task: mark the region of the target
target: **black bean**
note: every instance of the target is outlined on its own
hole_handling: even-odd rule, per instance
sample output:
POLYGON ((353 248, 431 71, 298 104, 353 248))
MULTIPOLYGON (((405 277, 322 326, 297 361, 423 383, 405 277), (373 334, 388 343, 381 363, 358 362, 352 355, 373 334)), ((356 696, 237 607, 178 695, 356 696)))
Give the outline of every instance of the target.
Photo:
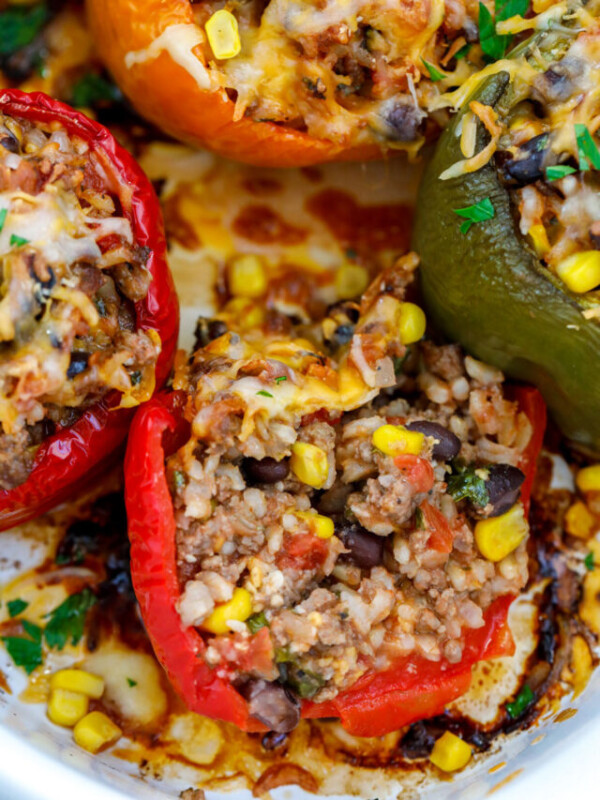
POLYGON ((461 441, 457 436, 440 424, 424 420, 418 420, 405 425, 408 430, 420 432, 427 436, 435 439, 432 455, 436 460, 448 461, 457 456, 461 448, 461 441))
POLYGON ((67 372, 67 378, 71 379, 84 371, 87 367, 89 359, 89 354, 84 352, 74 351, 76 352, 71 353, 70 363, 67 372))
POLYGON ((397 141, 408 142, 414 142, 420 135, 424 114, 410 102, 398 102, 391 110, 387 116, 388 125, 391 130, 390 138, 397 141))
POLYGON ((289 465, 286 459, 279 461, 269 457, 260 460, 249 458, 244 459, 242 466, 242 470, 247 477, 252 482, 271 484, 276 483, 285 479, 289 472, 289 465))
POLYGON ((497 516, 506 512, 514 505, 519 496, 521 487, 525 479, 523 472, 514 466, 503 464, 489 467, 489 476, 486 481, 486 487, 489 497, 489 502, 492 506, 492 512, 487 516, 497 516))
POLYGON ((335 533, 350 552, 343 557, 365 570, 382 563, 383 557, 384 538, 376 535, 368 531, 359 524, 343 519, 336 527, 335 533))
POLYGON ((227 325, 224 321, 220 320, 203 317, 199 317, 196 325, 195 332, 196 348, 204 347, 212 341, 224 335, 228 330, 227 325))
POLYGON ((19 153, 19 143, 16 137, 10 132, 0 134, 0 145, 10 152, 13 153, 19 153))
POLYGON ((271 731, 265 734, 264 734, 261 740, 261 744, 264 749, 268 751, 272 751, 280 748, 286 744, 288 737, 288 733, 278 733, 271 731))
POLYGON ((290 732, 297 726, 300 720, 300 705, 297 699, 285 688, 277 683, 271 683, 261 680, 257 680, 245 685, 243 693, 247 699, 249 714, 276 733, 283 734, 290 732))
POLYGON ((521 147, 517 158, 510 159, 504 166, 504 175, 510 181, 519 185, 525 185, 544 178, 544 168, 549 165, 548 138, 547 134, 540 134, 527 142, 521 147))
POLYGON ((535 77, 533 81, 533 87, 535 91, 545 103, 554 103, 567 100, 572 94, 574 86, 574 79, 586 68, 580 59, 566 57, 560 62, 553 65, 543 73, 535 77))

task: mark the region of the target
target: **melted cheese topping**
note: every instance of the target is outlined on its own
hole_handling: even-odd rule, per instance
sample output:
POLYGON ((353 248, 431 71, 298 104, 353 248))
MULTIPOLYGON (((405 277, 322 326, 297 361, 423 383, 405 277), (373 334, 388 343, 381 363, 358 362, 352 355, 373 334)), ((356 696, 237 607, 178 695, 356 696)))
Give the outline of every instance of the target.
POLYGON ((169 26, 146 48, 141 50, 128 52, 125 57, 125 63, 128 68, 156 59, 163 52, 167 52, 173 60, 189 73, 201 89, 206 90, 212 87, 210 75, 200 58, 198 54, 205 42, 205 38, 201 30, 195 24, 178 24, 169 26))

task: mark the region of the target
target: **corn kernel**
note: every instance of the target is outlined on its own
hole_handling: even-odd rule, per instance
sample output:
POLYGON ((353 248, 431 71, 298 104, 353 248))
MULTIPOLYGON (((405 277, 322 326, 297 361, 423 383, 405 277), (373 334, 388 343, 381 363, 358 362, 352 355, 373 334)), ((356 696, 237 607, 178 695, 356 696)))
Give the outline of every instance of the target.
POLYGON ((499 516, 481 520, 476 524, 474 533, 476 542, 480 552, 487 559, 494 562, 499 562, 516 549, 525 538, 530 530, 524 515, 523 508, 520 504, 516 504, 510 510, 499 516))
POLYGON ((335 287, 338 297, 343 300, 355 298, 361 295, 367 287, 369 282, 369 273, 364 267, 354 264, 345 264, 338 269, 335 276, 335 287))
POLYGON ((578 471, 576 478, 576 484, 579 490, 584 493, 595 491, 600 491, 600 464, 593 464, 578 471))
POLYGON ((213 53, 217 59, 228 59, 233 58, 239 54, 241 50, 241 44, 237 19, 232 13, 225 9, 220 9, 213 14, 208 20, 205 25, 206 34, 213 53))
POLYGON ((224 634, 229 633, 230 629, 227 623, 231 620, 239 621, 243 622, 252 615, 252 599, 250 594, 245 588, 236 588, 231 599, 227 602, 217 607, 202 624, 203 628, 215 634, 224 634))
POLYGON ((229 266, 228 281, 230 291, 233 295, 238 297, 255 298, 262 296, 265 292, 267 288, 267 278, 263 264, 259 256, 248 254, 237 257, 229 266))
POLYGON ((557 265, 557 271, 558 275, 571 291, 578 293, 584 293, 589 291, 600 285, 600 251, 592 250, 575 253, 557 265))
POLYGON ((372 443, 377 449, 386 455, 391 456, 396 456, 402 454, 408 454, 419 455, 422 449, 425 437, 423 433, 408 430, 402 426, 387 424, 376 429, 372 436, 372 443))
POLYGON ((546 230, 543 224, 535 224, 529 229, 528 234, 532 241, 536 253, 539 257, 543 257, 550 249, 550 246, 546 230))
POLYGON ((422 309, 413 303, 406 302, 401 304, 400 309, 399 330, 402 343, 406 345, 419 341, 425 333, 426 327, 426 317, 422 309))
POLYGON ((290 461, 290 468, 294 474, 301 482, 318 489, 323 487, 327 479, 329 472, 329 464, 326 452, 317 446, 303 442, 296 442, 292 447, 292 455, 290 461))
POLYGON ((248 329, 258 327, 264 322, 265 316, 263 309, 254 303, 248 298, 236 297, 229 301, 224 308, 225 312, 235 317, 235 321, 238 326, 244 329, 248 329))
POLYGON ((435 743, 429 758, 432 763, 444 772, 451 772, 460 770, 466 766, 470 759, 472 754, 472 748, 460 738, 447 730, 435 743))
POLYGON ((596 519, 583 502, 578 500, 570 506, 565 515, 564 520, 565 529, 569 534, 578 538, 587 539, 591 537, 597 527, 596 519))
POLYGON ((78 692, 73 692, 65 689, 57 688, 51 692, 48 703, 47 712, 49 719, 56 724, 65 727, 72 727, 82 718, 87 714, 89 705, 89 698, 85 695, 78 692))
POLYGON ((318 538, 327 539, 332 537, 334 533, 334 521, 328 517, 318 514, 312 511, 308 511, 304 512, 300 511, 296 511, 295 514, 298 518, 305 520, 308 524, 312 531, 318 538))
POLYGON ((51 675, 50 686, 51 690, 62 689, 83 694, 90 698, 99 699, 102 695, 104 691, 104 680, 100 677, 83 670, 77 669, 65 669, 51 675))
POLYGON ((75 726, 73 733, 74 739, 77 744, 88 752, 96 753, 103 748, 113 744, 119 739, 122 734, 121 730, 110 718, 100 711, 93 711, 82 718, 75 726))

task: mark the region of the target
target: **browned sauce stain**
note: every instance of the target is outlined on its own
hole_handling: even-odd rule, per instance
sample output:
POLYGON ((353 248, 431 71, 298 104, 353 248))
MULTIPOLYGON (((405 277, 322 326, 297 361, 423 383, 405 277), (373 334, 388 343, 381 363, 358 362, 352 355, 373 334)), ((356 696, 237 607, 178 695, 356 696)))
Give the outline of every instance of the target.
POLYGON ((573 708, 569 708, 562 711, 554 718, 554 722, 558 723, 563 722, 574 717, 577 713, 577 709, 573 708))
POLYGON ((520 775, 525 770, 522 768, 516 770, 501 781, 488 791, 487 796, 490 796, 502 789, 520 775))
POLYGON ((239 213, 233 222, 232 228, 237 235, 255 243, 264 245, 277 243, 288 245, 299 244, 307 238, 307 231, 290 224, 271 208, 265 205, 247 205, 239 213))
POLYGON ((282 184, 277 180, 265 177, 255 176, 247 178, 242 181, 242 187, 250 194, 257 197, 268 196, 281 192, 283 188, 282 184))
POLYGON ((0 691, 4 691, 8 694, 12 694, 12 692, 8 684, 6 677, 2 671, 0 671, 0 691))
POLYGON ((166 232, 170 243, 177 242, 183 247, 191 250, 199 248, 201 244, 200 240, 193 226, 185 217, 181 211, 181 202, 183 195, 183 190, 163 200, 162 205, 164 219, 166 232))
POLYGON ((349 193, 335 189, 327 189, 312 196, 306 203, 307 210, 314 216, 321 219, 343 246, 351 247, 359 252, 383 250, 397 250, 403 252, 409 249, 413 212, 409 206, 402 204, 376 205, 360 205, 349 193))

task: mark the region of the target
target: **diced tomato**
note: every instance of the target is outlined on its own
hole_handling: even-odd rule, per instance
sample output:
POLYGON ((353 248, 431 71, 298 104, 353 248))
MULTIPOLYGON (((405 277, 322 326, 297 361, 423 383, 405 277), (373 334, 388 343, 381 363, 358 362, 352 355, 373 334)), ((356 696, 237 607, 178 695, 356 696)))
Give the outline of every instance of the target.
POLYGON ((430 531, 430 536, 428 542, 428 546, 437 551, 443 553, 451 553, 453 545, 453 533, 447 520, 442 513, 428 502, 424 501, 420 506, 423 516, 426 529, 430 531))
POLYGON ((342 417, 342 413, 331 412, 327 409, 323 408, 302 417, 301 426, 304 427, 316 421, 319 422, 325 422, 329 424, 334 425, 338 423, 342 417))
POLYGON ((434 482, 434 475, 432 466, 427 460, 415 455, 407 454, 404 454, 394 457, 394 463, 404 474, 409 483, 413 486, 416 492, 425 493, 432 489, 434 482))
POLYGON ((248 649, 242 654, 238 660, 238 664, 240 671, 247 673, 254 673, 265 677, 273 675, 273 666, 274 654, 272 641, 267 626, 259 630, 255 635, 246 640, 248 644, 248 649))
POLYGON ((282 550, 277 559, 278 566, 282 569, 308 570, 315 569, 322 565, 326 559, 329 551, 327 541, 309 533, 291 535, 285 533, 282 550))

